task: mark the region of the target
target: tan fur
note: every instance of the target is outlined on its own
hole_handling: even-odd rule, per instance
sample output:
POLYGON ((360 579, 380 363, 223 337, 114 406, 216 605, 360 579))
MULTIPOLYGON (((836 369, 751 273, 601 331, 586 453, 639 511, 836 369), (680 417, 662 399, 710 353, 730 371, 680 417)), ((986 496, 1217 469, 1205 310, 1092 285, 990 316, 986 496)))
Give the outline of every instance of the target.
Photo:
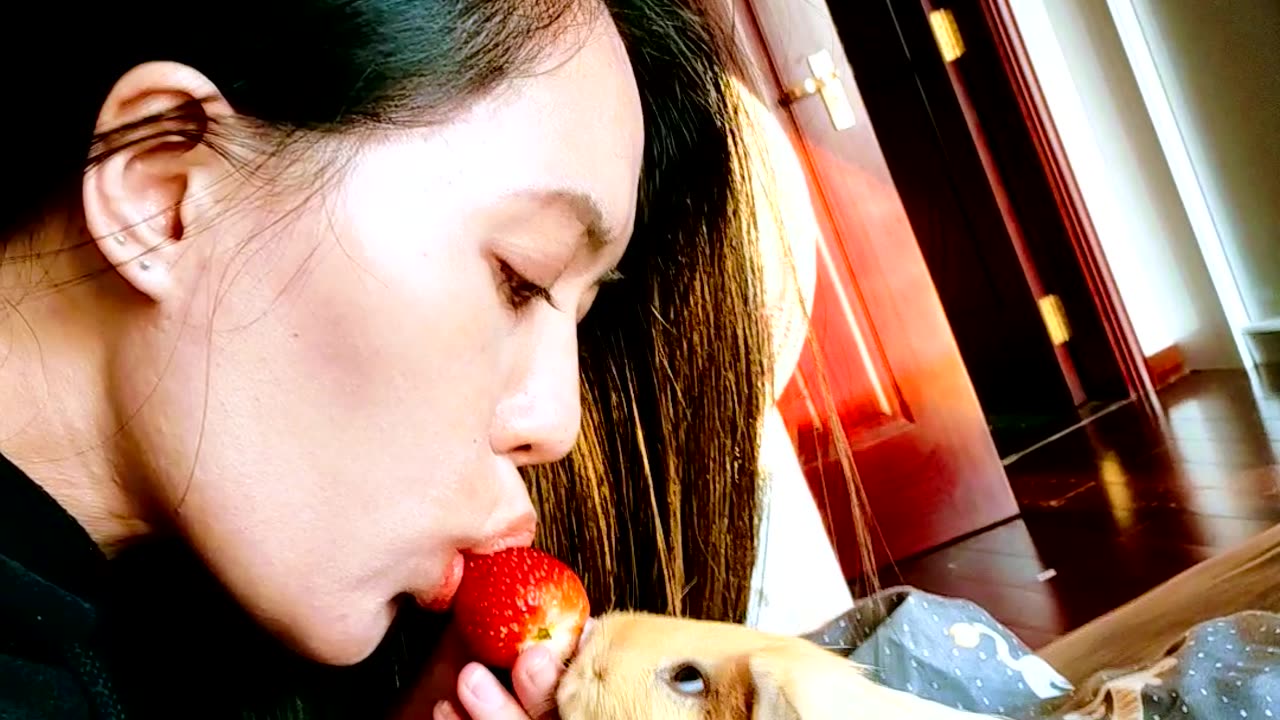
POLYGON ((766 634, 738 625, 691 620, 638 613, 611 613, 599 618, 564 676, 558 695, 561 720, 824 720, 834 718, 857 718, 861 720, 956 720, 986 717, 965 713, 875 684, 858 665, 800 638, 766 634), (666 679, 682 663, 696 663, 708 681, 705 694, 694 698, 674 691, 666 679))

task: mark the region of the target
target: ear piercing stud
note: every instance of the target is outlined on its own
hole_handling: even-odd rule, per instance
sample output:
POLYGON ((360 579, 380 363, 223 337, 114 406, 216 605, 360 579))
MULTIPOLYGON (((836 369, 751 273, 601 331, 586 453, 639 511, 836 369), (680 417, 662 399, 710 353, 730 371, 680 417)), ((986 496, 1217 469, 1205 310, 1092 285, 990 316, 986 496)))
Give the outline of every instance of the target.
MULTIPOLYGON (((122 247, 126 245, 128 239, 122 234, 115 234, 111 236, 112 241, 117 245, 122 247)), ((138 260, 138 265, 141 271, 148 271, 153 268, 153 263, 147 259, 143 258, 138 260)))

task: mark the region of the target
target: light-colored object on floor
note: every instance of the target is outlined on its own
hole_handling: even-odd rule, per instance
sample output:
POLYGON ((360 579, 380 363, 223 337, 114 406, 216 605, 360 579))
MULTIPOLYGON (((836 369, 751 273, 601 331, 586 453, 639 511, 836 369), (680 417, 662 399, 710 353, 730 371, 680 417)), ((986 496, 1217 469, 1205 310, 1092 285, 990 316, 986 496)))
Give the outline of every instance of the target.
MULTIPOLYGON (((762 432, 761 463, 762 519, 747 625, 781 634, 799 634, 812 630, 853 607, 853 600, 783 421, 776 409, 769 409, 762 432)), ((739 85, 749 124, 755 128, 751 150, 757 165, 755 177, 756 206, 774 355, 773 398, 781 396, 803 352, 816 283, 818 225, 803 168, 789 138, 768 107, 739 85)))

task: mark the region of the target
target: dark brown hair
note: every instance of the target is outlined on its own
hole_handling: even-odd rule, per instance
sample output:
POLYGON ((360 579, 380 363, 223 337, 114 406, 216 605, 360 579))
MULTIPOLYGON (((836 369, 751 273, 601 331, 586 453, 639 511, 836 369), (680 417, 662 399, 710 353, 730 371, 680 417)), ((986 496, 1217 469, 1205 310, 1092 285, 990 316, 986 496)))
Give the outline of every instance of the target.
MULTIPOLYGON (((699 0, 606 0, 628 50, 643 100, 646 137, 637 228, 620 269, 625 279, 604 290, 580 328, 583 434, 569 458, 525 473, 542 522, 538 543, 574 565, 584 577, 595 609, 632 608, 723 620, 743 620, 756 557, 757 449, 770 372, 754 216, 732 79, 741 75, 728 28, 699 0)), ((93 3, 68 12, 57 3, 31 3, 32 17, 0 29, 0 74, 6 95, 39 112, 0 114, 10 178, 21 178, 0 200, 0 235, 12 236, 74 199, 87 164, 148 133, 178 134, 233 155, 237 128, 218 127, 198 107, 94 137, 99 106, 116 80, 131 67, 151 59, 184 62, 208 76, 254 133, 281 153, 318 136, 341 135, 361 128, 437 122, 501 82, 531 68, 553 33, 590 4, 574 0, 224 0, 217 4, 125 0, 93 3)), ((231 639, 256 635, 209 619, 223 609, 166 611, 158 600, 136 597, 120 605, 138 624, 205 623, 183 637, 204 668, 157 662, 139 676, 175 690, 186 675, 203 675, 204 682, 226 684, 208 707, 274 706, 279 716, 342 716, 337 696, 358 697, 365 717, 374 709, 356 687, 389 689, 415 670, 430 642, 417 634, 429 625, 415 615, 400 620, 382 649, 338 681, 329 669, 277 667, 252 698, 227 686, 246 687, 247 668, 290 660, 272 650, 248 659, 231 639)), ((182 586, 175 574, 156 579, 155 564, 138 572, 171 589, 182 586)), ((134 638, 139 655, 156 646, 134 638)))

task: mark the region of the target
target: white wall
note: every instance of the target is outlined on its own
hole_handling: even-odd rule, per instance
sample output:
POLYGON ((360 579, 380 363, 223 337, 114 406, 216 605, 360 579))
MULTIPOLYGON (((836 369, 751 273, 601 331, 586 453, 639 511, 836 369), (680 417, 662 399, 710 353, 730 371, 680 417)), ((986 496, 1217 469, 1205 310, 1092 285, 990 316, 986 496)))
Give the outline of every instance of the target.
MULTIPOLYGON (((1121 41, 1104 0, 1012 0, 1014 14, 1054 120, 1142 348, 1148 355, 1178 343, 1192 369, 1241 367, 1241 355, 1212 280, 1121 41)), ((1202 0, 1174 0, 1174 4, 1194 4, 1202 0)))
POLYGON ((1255 322, 1280 317, 1280 2, 1273 0, 1133 0, 1147 43, 1198 176, 1250 320, 1255 322))

